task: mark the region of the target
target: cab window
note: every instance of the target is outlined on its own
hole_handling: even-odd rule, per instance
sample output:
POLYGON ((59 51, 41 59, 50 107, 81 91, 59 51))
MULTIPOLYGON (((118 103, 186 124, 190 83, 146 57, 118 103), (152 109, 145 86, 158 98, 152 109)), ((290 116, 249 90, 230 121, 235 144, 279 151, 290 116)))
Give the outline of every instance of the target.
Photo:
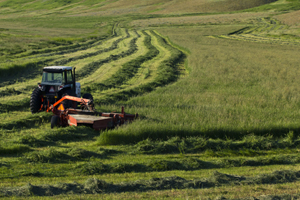
POLYGON ((42 83, 49 83, 47 84, 52 83, 50 84, 54 83, 58 83, 58 84, 62 83, 63 79, 63 74, 61 73, 55 73, 43 72, 42 83))
POLYGON ((68 71, 66 72, 67 76, 67 83, 72 83, 73 81, 72 75, 72 71, 68 71))

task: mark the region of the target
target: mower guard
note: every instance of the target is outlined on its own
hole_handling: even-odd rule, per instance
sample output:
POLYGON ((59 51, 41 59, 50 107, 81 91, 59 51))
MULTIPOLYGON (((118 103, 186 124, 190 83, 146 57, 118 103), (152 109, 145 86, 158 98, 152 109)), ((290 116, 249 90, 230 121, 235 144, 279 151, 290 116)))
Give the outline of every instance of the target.
POLYGON ((122 107, 121 113, 110 112, 112 113, 97 112, 94 110, 94 106, 92 100, 70 96, 66 95, 50 107, 54 115, 52 116, 58 116, 57 118, 59 119, 57 123, 58 126, 77 126, 81 124, 88 125, 92 127, 96 130, 101 130, 111 128, 130 122, 136 118, 139 114, 126 114, 124 111, 124 107, 122 107), (65 100, 69 100, 75 102, 80 102, 81 109, 69 108, 64 108, 62 102, 65 100))

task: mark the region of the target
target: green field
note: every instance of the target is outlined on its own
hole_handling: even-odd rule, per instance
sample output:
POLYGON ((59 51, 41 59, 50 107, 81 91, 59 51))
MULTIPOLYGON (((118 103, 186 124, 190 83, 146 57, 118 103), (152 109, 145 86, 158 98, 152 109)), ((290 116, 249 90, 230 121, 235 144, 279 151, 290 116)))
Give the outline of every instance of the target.
POLYGON ((0 190, 0 197, 7 199, 206 199, 296 199, 300 197, 300 158, 299 154, 300 142, 300 88, 299 72, 300 32, 300 0, 243 0, 238 2, 231 0, 144 1, 106 0, 9 1, 0 0, 0 190), (139 118, 132 123, 113 129, 99 132, 85 126, 50 129, 51 113, 31 114, 29 107, 30 95, 40 81, 43 67, 54 65, 71 66, 76 67, 77 79, 82 85, 82 94, 86 92, 93 94, 97 112, 120 111, 123 105, 126 113, 139 113, 139 118))

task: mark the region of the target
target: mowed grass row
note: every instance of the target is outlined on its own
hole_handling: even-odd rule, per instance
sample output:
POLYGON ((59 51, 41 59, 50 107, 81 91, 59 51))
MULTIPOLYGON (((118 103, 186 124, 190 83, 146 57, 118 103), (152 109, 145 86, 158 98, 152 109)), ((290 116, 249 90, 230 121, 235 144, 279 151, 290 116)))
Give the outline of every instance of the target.
MULTIPOLYGON (((204 177, 199 176, 200 171, 194 171, 199 175, 191 178, 183 178, 183 176, 176 176, 172 175, 167 177, 154 178, 148 177, 146 179, 129 180, 125 178, 125 182, 114 183, 93 177, 71 183, 51 183, 47 182, 39 184, 25 184, 16 186, 9 186, 1 188, 1 196, 8 199, 14 196, 21 196, 28 199, 39 199, 40 195, 44 199, 51 199, 56 198, 65 199, 82 197, 83 193, 85 198, 94 199, 132 199, 132 197, 144 198, 159 199, 171 199, 178 198, 183 199, 188 197, 191 198, 208 197, 218 199, 222 193, 222 199, 233 199, 249 197, 261 199, 269 198, 284 199, 299 198, 299 192, 297 192, 299 174, 299 170, 279 170, 275 172, 266 174, 261 174, 254 176, 241 176, 234 174, 229 174, 216 171, 210 173, 204 177), (266 195, 266 190, 271 190, 273 195, 266 195)), ((141 172, 140 177, 144 176, 141 172)))
POLYGON ((248 136, 239 141, 215 139, 215 140, 198 137, 183 139, 176 137, 164 142, 152 141, 147 140, 131 146, 100 147, 91 142, 99 133, 90 129, 83 127, 70 127, 53 130, 42 126, 26 130, 8 132, 2 135, 6 138, 6 144, 1 144, 0 151, 2 155, 6 155, 1 161, 0 179, 4 179, 9 178, 20 179, 24 176, 54 177, 97 175, 114 173, 147 172, 178 170, 183 170, 187 171, 203 169, 218 169, 235 167, 256 166, 269 166, 274 169, 275 165, 284 164, 293 168, 295 164, 299 164, 300 160, 297 150, 299 146, 299 138, 296 138, 291 134, 279 140, 275 138, 267 137, 248 136), (56 168, 51 167, 54 163, 56 168))
MULTIPOLYGON (((299 136, 299 128, 298 121, 299 115, 297 111, 299 98, 297 86, 298 62, 298 56, 299 46, 286 46, 271 44, 257 43, 211 38, 205 37, 216 33, 233 32, 234 27, 226 26, 208 26, 201 31, 199 27, 188 27, 189 33, 184 33, 186 28, 176 28, 177 33, 171 28, 160 28, 167 36, 173 36, 172 40, 182 46, 195 52, 189 59, 189 65, 193 66, 191 75, 167 87, 158 89, 153 93, 133 98, 125 103, 131 113, 140 113, 141 119, 125 127, 119 129, 106 132, 99 137, 99 144, 119 144, 134 143, 148 138, 155 139, 166 139, 176 135, 182 137, 201 135, 210 138, 230 138, 239 139, 250 133, 258 135, 272 135, 279 138, 292 131, 299 136), (205 33, 205 36, 197 35, 199 31, 205 33), (191 38, 194 43, 188 42, 191 38), (252 59, 257 56, 260 59, 252 59)), ((107 110, 116 110, 117 106, 108 106, 107 110)))
POLYGON ((40 65, 48 63, 51 61, 63 58, 62 55, 67 54, 69 54, 73 52, 80 52, 85 53, 81 50, 91 49, 96 46, 100 45, 99 39, 103 40, 105 38, 98 38, 91 41, 92 42, 82 43, 84 44, 78 43, 78 44, 66 47, 59 47, 47 50, 41 50, 42 53, 35 52, 40 55, 30 56, 32 54, 28 53, 27 54, 29 55, 25 55, 20 58, 19 57, 21 56, 18 56, 14 55, 2 61, 1 64, 0 73, 1 71, 1 77, 15 75, 16 70, 24 73, 26 69, 27 70, 31 68, 36 68, 40 67, 40 65), (44 51, 47 52, 47 51, 52 52, 56 52, 54 53, 49 53, 45 54, 44 51), (72 47, 77 45, 77 48, 72 47))
POLYGON ((110 39, 103 41, 98 42, 96 47, 92 46, 86 46, 80 49, 73 49, 66 51, 62 51, 55 53, 61 56, 45 55, 41 58, 36 59, 28 58, 32 61, 22 61, 23 64, 14 65, 7 68, 8 74, 2 71, 1 86, 5 86, 13 84, 18 81, 20 82, 25 81, 32 78, 40 75, 39 69, 45 66, 50 65, 64 65, 69 62, 93 56, 116 49, 119 42, 123 40, 122 35, 129 35, 121 30, 122 31, 118 31, 121 36, 110 39), (17 67, 19 69, 18 73, 15 73, 17 67))
MULTIPOLYGON (((96 90, 95 93, 100 96, 97 100, 101 99, 101 95, 105 97, 106 94, 108 96, 112 94, 118 93, 123 90, 121 89, 124 84, 128 81, 135 77, 142 64, 157 57, 159 52, 158 51, 155 47, 151 44, 152 38, 150 35, 145 32, 142 33, 146 36, 144 41, 143 42, 143 46, 147 47, 148 51, 144 51, 143 55, 141 55, 138 57, 122 65, 122 67, 117 70, 110 78, 105 80, 101 83, 95 83, 89 88, 96 90)), ((137 85, 141 84, 141 82, 135 82, 136 86, 137 85)), ((109 103, 110 102, 107 98, 105 103, 109 103)))
POLYGON ((226 35, 215 36, 219 38, 232 39, 255 42, 260 42, 273 44, 292 45, 300 45, 300 40, 298 36, 291 34, 291 33, 288 26, 286 25, 280 24, 280 22, 274 19, 267 17, 269 18, 259 18, 254 26, 250 26, 240 29, 242 30, 235 31, 226 35))
MULTIPOLYGON (((227 177, 225 184, 230 182, 230 176, 236 177, 247 176, 244 178, 249 178, 253 176, 265 177, 254 184, 268 184, 291 183, 295 184, 298 180, 298 172, 294 174, 293 170, 298 171, 299 163, 299 157, 297 151, 290 150, 288 154, 286 149, 282 151, 263 151, 252 150, 252 155, 248 156, 245 148, 243 156, 234 153, 242 153, 236 150, 236 146, 250 145, 254 148, 261 145, 262 148, 268 147, 269 142, 275 145, 298 144, 300 139, 292 140, 288 136, 279 141, 275 139, 260 137, 249 137, 244 140, 239 142, 235 141, 207 140, 213 148, 220 144, 219 149, 215 151, 215 155, 211 154, 209 145, 207 151, 198 150, 198 153, 189 154, 185 154, 184 148, 180 149, 180 144, 196 141, 194 137, 184 141, 179 138, 173 138, 165 143, 152 155, 141 155, 143 150, 149 151, 151 146, 161 145, 158 141, 150 143, 145 142, 132 146, 98 147, 90 144, 85 144, 94 136, 92 132, 85 132, 87 140, 84 140, 84 136, 77 138, 84 129, 80 128, 69 127, 62 129, 41 132, 41 129, 32 130, 32 133, 39 133, 39 138, 24 137, 19 140, 32 146, 39 145, 39 151, 24 153, 16 157, 7 157, 1 160, 0 176, 2 189, 5 187, 11 187, 11 181, 14 180, 14 187, 23 186, 29 182, 33 185, 59 184, 57 183, 67 184, 74 181, 78 183, 84 183, 91 175, 95 178, 100 179, 112 184, 125 184, 132 181, 145 180, 155 177, 159 177, 167 180, 171 176, 175 175, 186 179, 203 178, 211 177, 207 174, 220 174, 216 172, 227 173, 223 178, 227 177), (51 140, 56 143, 55 147, 49 148, 48 145, 51 145, 51 140), (69 183, 65 181, 66 177, 72 177, 69 183), (227 156, 217 156, 217 154, 222 154, 228 152, 227 156), (223 144, 226 149, 221 149, 223 144), (232 144, 232 150, 228 149, 232 144), (177 147, 181 154, 177 153, 177 147), (172 153, 175 148, 175 154, 172 153)), ((198 144, 203 144, 204 138, 198 138, 198 144)), ((213 185, 214 190, 218 190, 219 185, 213 185)), ((226 180, 218 178, 216 180, 226 180)))
MULTIPOLYGON (((121 85, 121 90, 114 90, 109 94, 105 94, 106 90, 103 97, 97 102, 106 103, 112 103, 116 102, 125 101, 132 97, 153 91, 157 88, 171 83, 176 80, 180 74, 179 66, 182 65, 185 57, 184 53, 171 45, 163 38, 152 31, 151 36, 156 38, 154 44, 158 46, 162 52, 169 52, 167 53, 161 53, 165 56, 161 59, 157 59, 159 52, 155 46, 148 42, 146 40, 144 44, 149 46, 150 51, 147 56, 141 57, 132 63, 129 63, 123 67, 122 71, 114 77, 113 84, 110 83, 105 85, 104 83, 102 86, 104 88, 109 88, 114 87, 120 83, 125 82, 125 86, 121 85), (132 76, 132 72, 138 73, 135 76, 139 76, 137 68, 141 68, 140 62, 144 62, 145 58, 148 63, 152 60, 153 66, 158 65, 157 69, 154 76, 144 81, 139 84, 128 85, 125 80, 120 78, 124 76, 128 76, 129 80, 134 81, 134 76, 132 76), (125 72, 128 70, 130 72, 125 72)), ((149 75, 143 77, 147 79, 149 75)))
POLYGON ((162 46, 158 41, 157 35, 148 31, 148 37, 152 36, 151 37, 151 46, 149 42, 150 41, 145 41, 145 45, 148 46, 149 51, 147 53, 147 60, 141 65, 139 65, 134 76, 127 80, 127 81, 123 79, 123 84, 120 85, 116 84, 110 84, 114 86, 114 87, 107 90, 99 91, 103 94, 100 96, 111 96, 116 93, 120 93, 136 89, 137 88, 141 85, 146 85, 154 81, 157 76, 159 76, 158 72, 158 68, 164 60, 167 60, 171 55, 170 51, 162 46))
MULTIPOLYGON (((30 97, 31 93, 37 82, 40 82, 41 78, 41 74, 40 74, 33 78, 35 79, 30 79, 24 82, 16 83, 9 86, 2 87, 2 91, 5 95, 1 97, 3 109, 6 102, 10 105, 18 104, 18 106, 25 105, 20 102, 24 102, 22 99, 30 97), (14 102, 16 95, 19 97, 17 98, 19 103, 14 103, 14 102)), ((81 58, 83 57, 78 58, 78 56, 72 57, 73 59, 71 60, 76 60, 78 61, 73 61, 69 63, 64 63, 75 67, 79 70, 83 67, 87 67, 85 66, 85 62, 87 66, 89 63, 99 59, 103 57, 108 57, 108 58, 113 54, 117 54, 122 51, 123 46, 121 46, 121 50, 116 46, 120 41, 116 42, 116 40, 114 44, 110 45, 112 46, 106 49, 109 49, 104 51, 98 52, 98 50, 96 55, 89 55, 92 53, 86 53, 91 57, 83 59, 81 58)), ((112 59, 108 59, 108 61, 110 60, 112 59)))
POLYGON ((86 90, 93 93, 93 95, 97 95, 96 92, 100 92, 101 86, 99 87, 95 86, 95 87, 92 92, 93 87, 99 83, 109 81, 109 80, 123 65, 131 60, 133 60, 140 56, 146 54, 147 50, 146 46, 143 44, 146 36, 142 32, 138 32, 139 37, 137 39, 135 44, 133 40, 132 42, 133 43, 126 46, 132 45, 132 52, 134 49, 134 51, 131 55, 127 56, 122 56, 120 53, 121 58, 107 63, 103 63, 103 65, 92 74, 89 77, 81 79, 81 81, 83 84, 83 90, 86 90))

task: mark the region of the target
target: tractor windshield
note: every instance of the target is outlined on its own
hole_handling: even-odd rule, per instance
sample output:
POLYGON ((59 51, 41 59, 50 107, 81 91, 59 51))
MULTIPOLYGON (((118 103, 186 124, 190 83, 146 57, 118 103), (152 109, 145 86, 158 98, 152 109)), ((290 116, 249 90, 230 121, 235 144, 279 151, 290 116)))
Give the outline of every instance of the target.
POLYGON ((42 81, 43 84, 60 85, 64 83, 65 82, 64 79, 64 73, 60 73, 46 72, 44 70, 43 74, 42 81))

